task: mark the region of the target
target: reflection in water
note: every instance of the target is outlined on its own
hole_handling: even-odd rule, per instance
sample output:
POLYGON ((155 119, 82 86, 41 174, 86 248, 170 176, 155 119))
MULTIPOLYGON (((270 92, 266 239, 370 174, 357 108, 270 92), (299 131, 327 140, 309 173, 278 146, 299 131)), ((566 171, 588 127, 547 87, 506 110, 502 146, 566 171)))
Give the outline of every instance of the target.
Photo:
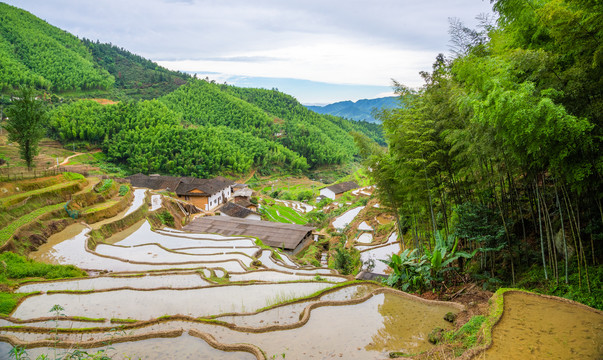
MULTIPOLYGON (((102 348, 89 349, 84 350, 90 354, 95 353, 100 350, 105 350, 107 355, 115 360, 126 359, 174 359, 233 360, 255 360, 256 358, 253 354, 242 352, 225 352, 213 348, 203 340, 184 333, 182 336, 175 338, 158 338, 139 341, 135 342, 115 343, 102 348)), ((49 348, 36 348, 27 350, 30 357, 35 358, 41 354, 53 354, 53 349, 49 348)), ((62 353, 66 350, 59 350, 62 353)), ((0 350, 4 349, 0 345, 0 350)))
POLYGON ((197 317, 236 312, 252 312, 270 305, 309 295, 332 286, 330 283, 309 283, 263 284, 241 286, 228 286, 180 290, 161 290, 147 291, 125 290, 80 294, 45 294, 26 298, 13 313, 13 317, 24 319, 30 319, 48 316, 48 310, 55 304, 61 304, 67 316, 82 316, 96 318, 111 317, 144 320, 155 318, 168 314, 179 314, 197 317))
POLYGON ((312 311, 309 321, 303 326, 299 328, 274 332, 251 334, 242 333, 223 328, 211 329, 218 340, 227 343, 243 342, 256 344, 268 354, 286 354, 286 358, 301 359, 380 359, 387 358, 388 352, 405 350, 414 353, 429 349, 432 345, 426 341, 417 341, 415 334, 426 334, 435 327, 449 327, 442 317, 449 311, 457 312, 456 308, 441 305, 425 304, 393 294, 378 294, 360 304, 339 306, 320 307, 312 311), (385 339, 389 339, 392 343, 385 343, 385 339))
POLYGON ((598 312, 560 301, 517 292, 512 292, 504 295, 504 311, 500 322, 494 327, 492 337, 492 347, 485 352, 486 359, 603 359, 603 315, 598 312))

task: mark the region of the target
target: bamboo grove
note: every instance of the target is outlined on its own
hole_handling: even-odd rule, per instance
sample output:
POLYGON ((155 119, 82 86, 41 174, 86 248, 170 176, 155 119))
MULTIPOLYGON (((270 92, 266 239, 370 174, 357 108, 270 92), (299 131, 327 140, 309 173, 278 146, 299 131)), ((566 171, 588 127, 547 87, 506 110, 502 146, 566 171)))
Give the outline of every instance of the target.
POLYGON ((438 244, 448 245, 448 254, 462 252, 455 264, 459 274, 467 274, 496 283, 548 286, 549 291, 571 297, 578 293, 594 299, 600 296, 602 243, 603 239, 601 121, 603 111, 602 84, 603 42, 603 4, 585 0, 493 0, 496 22, 482 16, 477 30, 451 19, 450 32, 453 57, 437 56, 431 72, 421 73, 425 84, 416 91, 395 82, 400 99, 400 108, 380 113, 388 145, 387 152, 358 133, 356 140, 377 184, 382 202, 396 211, 403 244, 433 255, 438 244))

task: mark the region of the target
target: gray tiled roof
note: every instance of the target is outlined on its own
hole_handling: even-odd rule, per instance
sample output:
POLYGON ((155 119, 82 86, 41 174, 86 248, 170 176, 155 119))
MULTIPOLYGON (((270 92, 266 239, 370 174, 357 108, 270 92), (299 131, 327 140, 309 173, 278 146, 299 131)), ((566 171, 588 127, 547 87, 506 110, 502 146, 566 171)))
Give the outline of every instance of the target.
POLYGON ((204 233, 214 233, 229 236, 250 236, 260 238, 264 244, 275 247, 283 247, 284 249, 291 250, 295 249, 310 232, 315 228, 293 224, 278 223, 258 220, 250 220, 237 218, 216 216, 208 216, 195 219, 182 229, 188 231, 204 233))
POLYGON ((332 185, 326 188, 332 191, 336 194, 344 193, 345 192, 355 189, 359 187, 357 183, 356 183, 352 181, 348 182, 344 182, 332 185))
POLYGON ((222 206, 219 210, 219 211, 231 217, 244 218, 251 214, 257 214, 257 213, 253 211, 248 209, 245 207, 235 203, 229 202, 222 206))
POLYGON ((234 182, 223 177, 219 176, 212 179, 203 179, 191 177, 154 176, 149 176, 141 174, 137 174, 129 177, 128 178, 134 187, 142 187, 156 190, 165 189, 176 192, 179 195, 206 196, 210 196, 234 184, 234 182), (190 190, 198 189, 204 192, 206 194, 197 194, 193 193, 189 194, 190 190))

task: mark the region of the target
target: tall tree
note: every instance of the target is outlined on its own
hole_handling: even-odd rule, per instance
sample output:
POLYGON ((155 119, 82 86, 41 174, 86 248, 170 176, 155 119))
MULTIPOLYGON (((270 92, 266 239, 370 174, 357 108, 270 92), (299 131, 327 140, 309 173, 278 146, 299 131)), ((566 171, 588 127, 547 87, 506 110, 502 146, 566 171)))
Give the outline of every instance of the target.
POLYGON ((45 133, 44 125, 46 121, 47 115, 45 110, 41 101, 37 100, 33 88, 27 87, 21 87, 19 94, 13 101, 13 105, 8 109, 7 114, 8 118, 5 127, 8 133, 8 140, 16 142, 19 144, 21 158, 26 161, 28 169, 32 168, 34 158, 39 152, 38 144, 45 133))

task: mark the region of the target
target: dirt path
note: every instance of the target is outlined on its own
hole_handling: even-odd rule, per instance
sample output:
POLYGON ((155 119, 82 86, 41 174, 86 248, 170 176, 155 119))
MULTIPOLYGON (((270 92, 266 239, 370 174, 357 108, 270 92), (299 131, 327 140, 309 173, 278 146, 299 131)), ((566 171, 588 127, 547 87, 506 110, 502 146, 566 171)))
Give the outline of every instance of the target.
POLYGON ((237 181, 237 182, 245 184, 243 183, 246 183, 248 181, 255 175, 256 169, 253 169, 251 173, 246 178, 242 178, 237 181))
POLYGON ((49 170, 62 166, 67 165, 71 159, 77 156, 78 156, 86 154, 92 154, 97 153, 103 151, 99 149, 88 153, 74 153, 74 154, 67 157, 60 163, 57 165, 52 166, 47 169, 48 170, 49 170))

